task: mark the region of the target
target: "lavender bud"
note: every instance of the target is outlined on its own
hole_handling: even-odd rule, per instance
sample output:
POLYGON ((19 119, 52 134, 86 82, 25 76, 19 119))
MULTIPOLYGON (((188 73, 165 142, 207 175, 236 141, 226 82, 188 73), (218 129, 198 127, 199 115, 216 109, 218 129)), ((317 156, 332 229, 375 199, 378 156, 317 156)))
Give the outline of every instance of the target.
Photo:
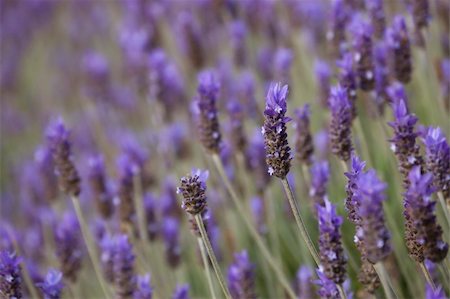
POLYGON ((312 199, 316 205, 325 206, 325 201, 327 197, 327 187, 330 176, 330 171, 328 162, 325 160, 319 161, 314 162, 310 170, 311 178, 311 184, 309 194, 312 199))
POLYGON ((319 100, 322 106, 323 107, 327 107, 327 103, 330 91, 331 70, 329 65, 325 61, 321 60, 316 60, 314 66, 314 71, 318 86, 319 92, 319 100))
POLYGON ((190 299, 189 292, 189 286, 188 284, 184 284, 182 285, 177 285, 177 286, 172 296, 172 299, 190 299))
POLYGON ((359 15, 356 15, 353 19, 351 26, 351 30, 353 34, 353 40, 354 58, 356 65, 356 70, 359 88, 364 91, 369 91, 373 90, 375 86, 372 40, 373 29, 372 26, 359 15))
POLYGON ((386 25, 385 14, 383 8, 383 0, 367 0, 365 1, 367 10, 374 28, 374 34, 376 38, 381 39, 384 35, 386 25))
POLYGON ((313 274, 311 270, 308 266, 301 266, 299 270, 297 271, 296 280, 296 293, 299 299, 306 299, 315 298, 314 289, 312 283, 313 274))
POLYGON ((365 173, 361 174, 357 182, 358 187, 356 196, 358 196, 359 204, 359 215, 361 219, 361 231, 357 233, 363 238, 368 261, 374 264, 381 261, 389 255, 391 251, 390 238, 390 234, 385 224, 382 201, 385 200, 384 192, 386 188, 386 184, 377 177, 376 172, 372 169, 365 173))
POLYGON ((159 227, 156 216, 156 201, 154 197, 151 193, 146 193, 144 196, 143 202, 144 206, 147 224, 146 223, 148 237, 151 241, 155 240, 157 236, 159 231, 159 227))
POLYGON ((410 43, 407 30, 405 21, 402 16, 396 16, 393 21, 391 27, 387 29, 386 34, 386 38, 387 44, 390 50, 390 56, 392 67, 393 73, 396 79, 401 82, 407 84, 411 79, 412 69, 411 54, 410 43))
POLYGON ((425 158, 427 170, 433 174, 433 182, 438 191, 442 192, 445 199, 450 199, 450 149, 444 134, 439 127, 434 128, 430 126, 423 140, 426 147, 426 153, 425 158))
POLYGON ((181 260, 181 250, 179 242, 179 229, 180 225, 178 219, 171 217, 163 219, 162 230, 162 235, 164 243, 166 260, 170 267, 175 268, 178 266, 181 260))
POLYGON ((353 60, 352 55, 349 51, 342 56, 341 60, 336 61, 339 68, 339 78, 338 80, 340 85, 346 90, 348 98, 351 104, 352 110, 352 118, 356 118, 356 110, 357 88, 356 75, 353 69, 353 60))
POLYGON ((152 299, 153 291, 153 290, 150 283, 150 274, 148 274, 141 276, 137 276, 137 287, 133 295, 133 299, 152 299))
POLYGON ((244 152, 247 144, 247 139, 245 133, 243 122, 244 118, 243 110, 241 104, 236 100, 230 100, 228 103, 228 110, 230 117, 230 126, 231 128, 230 133, 230 137, 232 145, 235 150, 240 152, 244 152))
POLYGON ((245 250, 241 252, 234 255, 234 263, 229 266, 228 273, 228 284, 230 291, 230 293, 233 299, 249 299, 256 298, 255 289, 255 276, 254 270, 255 266, 250 262, 247 251, 245 250))
POLYGON ((358 187, 357 183, 362 172, 366 164, 365 161, 361 161, 356 155, 352 155, 351 162, 351 171, 344 173, 347 178, 346 191, 347 195, 345 203, 345 207, 348 213, 348 219, 356 225, 359 225, 361 220, 359 216, 358 207, 359 203, 355 195, 357 192, 358 187))
POLYGON ((423 253, 424 257, 436 263, 441 261, 446 257, 449 248, 448 244, 443 241, 442 236, 443 231, 441 227, 437 222, 435 214, 435 206, 436 202, 431 200, 431 196, 434 191, 432 184, 433 179, 431 173, 423 174, 422 176, 420 166, 416 166, 411 171, 409 175, 410 186, 405 194, 405 208, 410 216, 416 230, 416 234, 415 236, 418 243, 423 246, 423 253))
POLYGON ((127 235, 117 235, 114 240, 113 258, 114 280, 114 284, 115 288, 116 298, 119 299, 131 298, 133 294, 136 289, 136 280, 134 266, 135 257, 132 245, 129 241, 127 235))
POLYGON ((65 213, 62 219, 56 227, 55 233, 56 253, 60 263, 60 269, 63 274, 64 278, 72 282, 76 282, 78 273, 80 269, 83 255, 83 244, 77 219, 73 213, 65 213))
POLYGON ((44 296, 44 299, 57 299, 61 298, 61 293, 64 286, 62 279, 62 273, 59 271, 55 269, 50 269, 47 273, 44 281, 35 285, 41 289, 44 296))
POLYGON ((336 207, 332 204, 325 197, 323 205, 316 204, 316 206, 319 222, 319 243, 320 261, 323 268, 323 273, 336 284, 342 284, 345 279, 346 268, 345 270, 346 260, 341 241, 341 237, 340 228, 343 222, 343 218, 336 214, 336 207))
POLYGON ((289 171, 292 158, 287 140, 286 123, 291 119, 285 116, 287 109, 286 99, 288 92, 288 85, 281 86, 281 83, 270 85, 266 99, 266 107, 264 111, 265 121, 262 130, 265 145, 266 157, 266 162, 268 166, 268 172, 270 175, 274 175, 282 179, 284 179, 289 171))
POLYGON ((273 60, 274 62, 274 78, 278 81, 289 84, 290 82, 290 73, 293 60, 293 55, 292 50, 291 50, 287 48, 280 48, 275 52, 273 60))
POLYGON ((329 105, 331 112, 330 133, 329 131, 330 140, 332 147, 332 152, 338 156, 342 161, 348 161, 350 157, 352 149, 351 130, 352 117, 351 106, 347 96, 347 92, 339 85, 331 88, 331 94, 329 100, 329 105))
POLYGON ((440 286, 437 287, 435 291, 432 286, 427 283, 426 285, 425 294, 425 299, 446 299, 447 297, 442 287, 440 286))
POLYGON ((415 27, 417 31, 421 30, 423 28, 428 26, 428 24, 430 17, 429 5, 428 0, 413 0, 411 4, 412 4, 412 14, 415 27))
POLYGON ((318 280, 314 281, 314 283, 320 287, 317 292, 317 293, 321 298, 328 299, 338 299, 340 298, 338 289, 337 288, 336 284, 325 275, 321 269, 318 269, 316 272, 318 276, 318 280))
POLYGON ((105 234, 100 241, 99 245, 101 253, 100 256, 100 261, 103 274, 108 282, 113 283, 114 281, 114 260, 113 262, 114 255, 115 243, 115 239, 107 234, 105 234))
POLYGON ((103 158, 102 156, 94 156, 89 161, 89 167, 88 180, 96 202, 96 206, 99 213, 104 219, 110 218, 113 212, 112 200, 111 195, 107 187, 105 168, 103 158))
POLYGON ((197 91, 199 92, 196 100, 196 104, 198 109, 198 126, 200 141, 208 152, 218 154, 220 151, 221 135, 220 131, 216 105, 217 98, 219 93, 220 85, 217 80, 214 73, 211 71, 204 71, 199 74, 198 79, 199 83, 197 91))
POLYGON ((177 193, 182 195, 183 199, 181 207, 187 212, 193 215, 200 213, 205 209, 207 205, 206 196, 206 180, 209 174, 209 171, 202 171, 198 169, 191 172, 191 173, 181 179, 181 186, 177 189, 177 193))
POLYGON ((0 250, 0 295, 5 298, 22 298, 22 286, 21 269, 20 265, 21 259, 16 256, 15 252, 10 252, 6 250, 0 250))
POLYGON ((73 163, 73 159, 71 151, 71 145, 69 141, 69 132, 65 127, 61 118, 59 118, 49 124, 46 133, 50 148, 52 153, 59 182, 60 189, 65 193, 72 196, 78 196, 80 192, 80 178, 76 169, 73 163))
POLYGON ((295 113, 297 117, 295 120, 295 128, 297 133, 296 138, 296 156, 300 163, 303 163, 307 165, 311 165, 311 157, 314 151, 314 147, 310 129, 310 108, 309 104, 305 104, 303 107, 295 110, 295 113))

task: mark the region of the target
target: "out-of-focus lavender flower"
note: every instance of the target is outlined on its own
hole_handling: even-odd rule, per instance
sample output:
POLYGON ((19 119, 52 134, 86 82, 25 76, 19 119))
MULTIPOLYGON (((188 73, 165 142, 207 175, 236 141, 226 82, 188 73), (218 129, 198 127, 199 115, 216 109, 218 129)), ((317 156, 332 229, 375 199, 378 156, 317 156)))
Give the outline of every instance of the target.
POLYGON ((118 197, 119 197, 118 210, 119 218, 123 229, 128 230, 132 229, 134 226, 134 222, 135 210, 133 198, 134 194, 133 175, 134 175, 133 168, 133 163, 128 154, 123 154, 118 158, 117 162, 119 170, 118 197))
MULTIPOLYGON (((441 93, 444 100, 444 103, 447 110, 450 110, 450 105, 449 101, 450 97, 450 59, 448 58, 444 58, 440 63, 440 70, 439 75, 441 86, 441 93)), ((450 45, 449 49, 445 52, 450 53, 450 45)))
POLYGON ((359 157, 355 155, 352 155, 351 162, 351 167, 350 171, 345 173, 348 180, 346 186, 346 191, 347 195, 345 203, 345 207, 348 213, 348 219, 354 223, 355 225, 359 225, 360 221, 360 217, 358 211, 358 201, 356 197, 355 199, 355 194, 357 191, 358 186, 357 183, 362 172, 366 164, 365 161, 361 161, 359 157))
POLYGON ((423 138, 423 141, 426 147, 426 152, 425 159, 427 170, 433 174, 433 182, 438 191, 442 192, 445 199, 449 199, 450 195, 450 149, 445 136, 439 127, 433 128, 434 127, 429 127, 426 134, 423 138))
POLYGON ((264 82, 267 82, 273 79, 274 74, 273 73, 273 66, 271 62, 275 61, 274 60, 274 55, 275 55, 274 51, 271 47, 267 46, 261 46, 258 51, 257 56, 257 66, 258 72, 257 72, 262 78, 264 82))
POLYGON ((151 193, 147 192, 144 196, 143 201, 145 212, 147 224, 146 223, 148 237, 151 241, 155 240, 158 235, 159 231, 159 227, 156 216, 156 203, 157 205, 155 198, 151 193))
POLYGON ((73 159, 71 151, 71 145, 69 141, 69 132, 66 128, 61 118, 58 118, 51 122, 47 128, 46 134, 53 158, 55 164, 56 172, 59 181, 60 189, 67 194, 73 196, 78 196, 81 190, 80 187, 80 178, 73 162, 73 159))
POLYGON ((127 298, 131 298, 133 294, 136 289, 136 279, 134 265, 135 257, 132 245, 129 241, 127 235, 117 235, 114 240, 113 259, 114 278, 114 282, 116 298, 124 299, 127 298))
POLYGON ((188 284, 184 284, 180 285, 177 285, 176 290, 175 288, 174 292, 172 296, 172 299, 190 299, 189 293, 189 289, 190 289, 188 284))
POLYGON ((360 175, 357 182, 357 196, 359 203, 359 214, 361 221, 361 225, 360 229, 357 233, 357 237, 363 239, 368 261, 374 264, 381 261, 387 257, 391 253, 390 234, 386 226, 385 222, 382 202, 386 199, 384 193, 387 185, 378 178, 374 169, 360 175))
POLYGON ((319 254, 323 273, 336 284, 341 284, 345 281, 346 268, 345 270, 346 260, 342 246, 340 228, 343 221, 342 217, 338 216, 336 212, 336 207, 332 204, 325 197, 323 205, 316 204, 316 206, 319 222, 319 254))
POLYGON ((314 151, 314 146, 311 134, 310 127, 310 108, 309 104, 305 104, 302 108, 299 108, 295 110, 296 117, 294 125, 297 133, 296 136, 296 158, 302 163, 309 165, 311 164, 311 157, 314 151))
POLYGON ((197 107, 198 127, 200 139, 201 142, 207 151, 213 153, 218 154, 220 151, 221 135, 217 113, 216 102, 218 97, 220 86, 216 78, 216 76, 212 71, 208 70, 200 73, 198 77, 199 84, 198 87, 198 96, 195 101, 197 107))
POLYGON ((236 100, 231 99, 228 103, 227 107, 230 118, 230 139, 232 146, 234 150, 240 152, 244 152, 247 144, 247 139, 246 137, 243 123, 244 117, 242 105, 236 100))
POLYGON ((388 97, 389 102, 396 104, 399 101, 404 101, 407 110, 408 110, 408 106, 409 100, 406 91, 402 83, 396 82, 394 82, 386 88, 386 90, 388 97))
POLYGON ((176 28, 178 33, 179 39, 180 47, 184 53, 183 54, 188 57, 188 60, 192 63, 194 67, 198 69, 205 65, 206 53, 204 48, 204 44, 200 28, 196 18, 190 13, 185 11, 179 13, 176 17, 176 28))
POLYGON ((258 104, 256 101, 255 92, 255 79, 252 73, 248 70, 241 72, 236 81, 236 94, 239 100, 244 106, 244 110, 247 115, 254 119, 258 120, 262 120, 260 113, 258 113, 259 109, 258 104))
POLYGON ((346 38, 345 33, 347 24, 349 20, 351 13, 351 9, 347 5, 344 0, 335 0, 332 5, 331 12, 331 29, 327 34, 327 38, 331 43, 332 48, 335 56, 339 56, 341 52, 341 49, 346 47, 346 38))
MULTIPOLYGON (((410 185, 405 195, 405 211, 411 218, 415 231, 413 236, 407 236, 407 239, 415 237, 417 243, 423 247, 423 256, 433 262, 441 262, 447 255, 449 248, 448 244, 443 241, 442 236, 443 231, 441 227, 437 222, 435 214, 435 208, 436 202, 431 200, 431 196, 434 192, 432 185, 433 178, 431 173, 421 174, 421 170, 420 166, 415 166, 409 174, 410 185)), ((413 258, 417 258, 414 252, 410 252, 413 258)), ((423 259, 417 262, 423 262, 423 259)))
POLYGON ((313 139, 314 139, 315 156, 319 159, 327 159, 328 155, 330 152, 330 142, 329 133, 327 129, 322 129, 315 134, 313 139))
POLYGON ((247 251, 242 251, 242 252, 234 254, 234 263, 229 266, 228 273, 228 284, 231 295, 233 299, 256 298, 255 287, 255 279, 254 266, 249 259, 247 251))
POLYGON ((313 276, 312 270, 307 266, 304 265, 300 267, 300 268, 297 272, 296 278, 296 282, 295 286, 296 294, 297 295, 299 299, 306 299, 315 298, 315 295, 313 286, 312 282, 313 276))
POLYGON ((39 172, 39 176, 42 182, 43 186, 44 195, 46 200, 52 201, 56 199, 58 195, 57 180, 54 169, 54 164, 52 158, 52 154, 48 146, 43 145, 36 150, 34 156, 35 161, 37 165, 37 168, 39 172))
POLYGON ((330 171, 328 161, 324 160, 320 160, 314 162, 311 167, 310 171, 311 179, 311 184, 309 194, 314 201, 315 205, 325 206, 325 202, 327 199, 327 188, 330 176, 330 171))
POLYGON ((406 25, 405 20, 402 16, 396 16, 392 22, 392 25, 387 29, 386 34, 386 41, 389 48, 391 57, 390 60, 392 63, 392 70, 393 74, 397 80, 405 84, 411 81, 412 67, 411 54, 410 43, 407 29, 406 25))
POLYGON ((72 282, 76 282, 78 273, 80 269, 83 255, 83 244, 81 236, 80 229, 77 219, 73 213, 66 212, 63 217, 56 227, 55 234, 56 254, 59 260, 60 265, 60 269, 63 274, 64 278, 72 282))
POLYGON ((229 28, 231 39, 233 49, 233 53, 234 61, 237 66, 244 66, 247 61, 246 43, 246 38, 248 34, 246 24, 241 20, 234 20, 229 24, 229 28))
POLYGON ((202 212, 206 208, 207 204, 206 191, 206 180, 209 174, 209 171, 202 171, 198 169, 191 172, 191 173, 181 179, 181 186, 177 189, 177 193, 182 195, 183 199, 182 204, 182 208, 187 212, 191 214, 195 215, 202 212))
POLYGON ((137 279, 137 287, 133 295, 133 299, 151 299, 153 294, 153 290, 151 286, 150 279, 150 274, 146 274, 141 276, 137 276, 136 281, 137 279))
MULTIPOLYGON (((356 93, 357 88, 356 75, 353 69, 353 60, 352 53, 348 52, 343 54, 341 59, 337 61, 337 65, 339 68, 339 84, 346 90, 348 98, 351 104, 352 108, 352 118, 356 117, 356 107, 357 91, 356 93)), ((328 98, 325 100, 328 101, 328 98)))
POLYGON ((99 155, 89 158, 88 165, 89 167, 88 180, 95 200, 98 213, 104 218, 106 219, 110 218, 113 212, 112 197, 107 187, 105 168, 103 157, 99 155))
POLYGON ((278 48, 274 54, 273 62, 274 64, 273 68, 274 74, 274 80, 287 84, 291 83, 290 82, 290 75, 291 69, 293 62, 293 55, 292 51, 288 48, 278 48))
POLYGON ((44 299, 57 299, 61 298, 61 293, 64 286, 62 279, 62 275, 63 276, 61 272, 55 269, 50 269, 47 273, 44 281, 41 283, 35 284, 42 290, 43 296, 44 294, 44 299))
MULTIPOLYGON (((172 176, 168 176, 164 181, 163 186, 163 191, 161 195, 160 201, 161 211, 163 217, 173 217, 179 219, 182 215, 182 210, 177 199, 177 192, 176 181, 172 176)), ((205 179, 208 177, 206 175, 205 179)))
POLYGON ((381 39, 384 35, 386 24, 385 15, 383 7, 383 0, 366 0, 365 2, 367 10, 374 28, 374 34, 376 38, 381 39))
POLYGON ((352 111, 351 104, 347 96, 347 92, 339 85, 331 88, 331 94, 329 100, 329 105, 331 112, 330 132, 329 132, 332 148, 332 152, 342 160, 347 162, 350 158, 352 149, 351 131, 352 117, 352 111))
POLYGON ((263 194, 270 180, 270 176, 267 171, 267 166, 265 158, 265 153, 264 142, 259 131, 255 131, 249 145, 247 149, 246 157, 247 161, 247 166, 252 173, 253 174, 257 192, 259 194, 263 194))
POLYGON ((317 292, 320 297, 326 299, 336 299, 340 298, 338 289, 337 288, 336 284, 325 275, 321 269, 318 269, 316 272, 319 279, 313 282, 320 287, 317 292))
POLYGON ((178 219, 172 217, 168 217, 170 218, 163 219, 162 228, 162 235, 164 243, 166 260, 169 265, 173 268, 176 268, 179 264, 181 260, 181 250, 179 242, 179 234, 180 224, 178 219))
POLYGON ((356 71, 359 88, 364 91, 370 91, 374 89, 375 85, 373 54, 373 43, 372 41, 373 29, 370 23, 363 19, 362 15, 356 14, 353 18, 350 28, 353 36, 353 44, 354 58, 356 65, 356 71))
POLYGON ((384 111, 384 104, 389 100, 387 94, 387 87, 389 83, 389 73, 387 57, 388 55, 386 46, 384 42, 379 42, 375 45, 374 50, 375 76, 375 101, 379 114, 382 114, 384 111))
POLYGON ((420 155, 420 149, 416 142, 417 133, 415 131, 415 125, 418 119, 415 115, 408 113, 407 107, 405 102, 402 98, 394 101, 393 106, 395 121, 388 124, 394 129, 394 137, 390 139, 393 150, 397 158, 399 170, 403 176, 403 184, 406 189, 409 184, 408 176, 411 169, 418 164, 420 167, 423 163, 422 157, 420 155))
POLYGON ((108 96, 111 89, 110 68, 108 62, 106 58, 102 53, 90 51, 84 55, 82 62, 82 66, 85 79, 86 92, 88 96, 94 99, 104 99, 108 96))
POLYGON ((314 66, 314 70, 315 76, 317 83, 318 89, 319 99, 318 99, 323 108, 328 106, 328 100, 330 92, 331 69, 327 62, 323 60, 316 60, 314 66))
POLYGON ((266 218, 266 210, 264 201, 261 197, 255 196, 257 197, 253 197, 250 201, 250 206, 252 213, 255 225, 257 228, 259 233, 263 235, 267 233, 266 218))
POLYGON ((426 285, 425 292, 425 299, 446 299, 447 297, 442 287, 440 286, 437 287, 435 291, 432 286, 427 283, 426 285))
POLYGON ((423 28, 428 26, 428 23, 430 19, 430 15, 429 6, 428 0, 412 0, 411 3, 412 14, 415 27, 417 31, 421 30, 423 28))
POLYGON ((288 86, 278 83, 271 85, 268 91, 266 99, 266 107, 264 111, 265 120, 262 132, 264 139, 266 154, 266 162, 268 166, 268 171, 270 175, 274 175, 282 179, 285 178, 290 169, 290 162, 292 159, 291 151, 287 141, 286 124, 291 119, 285 116, 287 109, 286 99, 288 92, 288 86))
POLYGON ((113 283, 114 281, 114 260, 113 262, 114 255, 115 243, 115 239, 108 234, 105 234, 102 238, 99 243, 100 251, 100 261, 103 274, 105 278, 108 282, 113 283))
POLYGON ((20 265, 21 259, 16 256, 15 252, 10 252, 6 250, 0 250, 0 295, 5 298, 22 298, 22 286, 21 269, 20 265))

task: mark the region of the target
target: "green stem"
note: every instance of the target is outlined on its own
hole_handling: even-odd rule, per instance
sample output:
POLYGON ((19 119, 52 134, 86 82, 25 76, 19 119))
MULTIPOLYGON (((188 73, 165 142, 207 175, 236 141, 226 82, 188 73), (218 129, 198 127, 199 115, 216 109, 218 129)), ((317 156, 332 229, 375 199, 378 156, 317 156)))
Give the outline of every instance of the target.
POLYGON ((300 215, 299 210, 290 186, 288 180, 285 178, 281 180, 293 214, 300 232, 303 239, 306 244, 309 251, 317 265, 320 265, 320 260, 318 254, 310 237, 308 233, 305 225, 300 215))
POLYGON ((380 281, 383 287, 383 289, 387 299, 393 299, 398 297, 394 295, 390 286, 389 278, 386 270, 382 262, 377 262, 379 263, 374 264, 374 268, 376 271, 380 279, 380 281))
POLYGON ((232 200, 236 207, 239 215, 244 222, 264 257, 269 264, 275 272, 277 278, 282 285, 284 287, 290 298, 294 299, 297 298, 289 282, 283 272, 275 261, 272 257, 270 253, 259 234, 253 225, 249 218, 245 213, 245 208, 242 204, 232 186, 226 174, 219 156, 217 154, 213 154, 212 157, 214 163, 223 181, 228 192, 230 193, 232 200))
POLYGON ((94 242, 86 222, 83 215, 79 200, 76 196, 72 196, 71 198, 80 226, 82 235, 87 248, 90 259, 97 277, 100 283, 100 285, 104 294, 105 298, 110 298, 110 295, 108 291, 106 282, 104 280, 101 272, 99 268, 100 263, 98 258, 96 252, 95 248, 93 246, 94 242))
POLYGON ((212 299, 216 299, 216 294, 215 296, 214 288, 210 271, 207 253, 203 244, 201 237, 198 237, 197 239, 202 259, 203 265, 204 265, 205 273, 207 278, 208 284, 210 291, 212 299))
POLYGON ((425 278, 430 286, 432 287, 433 291, 437 290, 434 282, 429 272, 424 263, 424 262, 421 263, 419 263, 419 265, 425 277, 425 278))
POLYGON ((224 294, 227 299, 231 299, 231 296, 228 289, 221 271, 217 260, 208 237, 204 225, 203 221, 200 214, 196 214, 195 219, 201 235, 202 240, 203 238, 203 243, 207 252, 209 256, 214 270, 217 278, 224 294))

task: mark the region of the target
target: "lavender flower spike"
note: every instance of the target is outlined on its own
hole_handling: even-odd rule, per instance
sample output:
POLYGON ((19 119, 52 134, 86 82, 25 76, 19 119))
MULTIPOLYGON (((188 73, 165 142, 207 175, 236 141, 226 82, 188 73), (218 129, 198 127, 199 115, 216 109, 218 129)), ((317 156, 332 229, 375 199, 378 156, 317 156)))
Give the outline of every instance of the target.
POLYGON ((113 212, 112 199, 108 189, 107 188, 105 169, 103 158, 102 156, 95 156, 90 159, 88 163, 89 168, 89 172, 88 177, 90 186, 96 201, 96 206, 99 213, 104 219, 110 218, 113 212))
POLYGON ((65 193, 72 196, 78 196, 81 190, 80 187, 80 178, 74 165, 71 150, 71 145, 69 141, 69 132, 66 128, 61 118, 59 118, 49 124, 46 133, 49 144, 55 165, 56 171, 59 181, 60 189, 65 193))
POLYGON ((137 276, 137 287, 133 295, 133 299, 152 299, 153 290, 150 283, 150 274, 148 274, 141 276, 137 276))
POLYGON ((357 94, 356 90, 357 88, 356 75, 353 69, 353 60, 352 55, 350 52, 343 54, 342 58, 336 63, 339 68, 339 84, 346 90, 348 98, 351 104, 352 108, 352 118, 356 117, 356 104, 357 94))
POLYGON ((266 154, 266 162, 268 166, 268 171, 270 175, 275 175, 281 179, 285 178, 290 169, 290 161, 292 160, 291 151, 287 141, 286 124, 291 119, 285 116, 287 109, 286 99, 288 92, 288 85, 283 86, 279 83, 270 85, 266 99, 266 106, 264 111, 265 121, 262 130, 264 138, 266 154))
POLYGON ((295 126, 297 134, 296 137, 296 157, 301 163, 305 163, 307 165, 311 164, 311 157, 314 151, 314 147, 312 138, 310 130, 310 108, 309 104, 305 104, 302 108, 296 109, 295 113, 297 117, 295 121, 295 126))
POLYGON ((358 201, 355 195, 357 191, 358 187, 357 183, 360 176, 361 175, 366 163, 360 160, 356 155, 352 155, 351 162, 351 171, 344 173, 348 180, 346 187, 346 191, 347 195, 345 203, 345 206, 348 213, 348 219, 356 225, 359 225, 360 221, 358 210, 358 201))
POLYGON ((37 286, 41 289, 44 296, 44 299, 57 299, 61 298, 61 293, 64 286, 62 279, 62 273, 59 271, 55 269, 50 269, 46 275, 45 280, 44 282, 37 284, 37 286))
POLYGON ((407 30, 405 21, 402 16, 396 16, 393 21, 392 25, 386 32, 386 40, 391 53, 389 54, 391 55, 392 67, 395 78, 399 81, 403 83, 408 83, 411 79, 412 69, 411 54, 410 43, 407 30))
POLYGON ((386 25, 385 14, 383 8, 383 0, 366 0, 365 3, 374 28, 374 34, 376 38, 381 39, 384 35, 386 25))
POLYGON ((450 201, 450 148, 442 131, 439 127, 429 127, 426 135, 423 139, 426 147, 426 152, 425 159, 427 170, 433 174, 434 186, 443 194, 444 198, 450 201))
POLYGON ((216 102, 219 94, 220 84, 212 71, 204 71, 199 74, 198 79, 199 83, 197 91, 199 92, 196 100, 196 104, 198 109, 198 126, 200 141, 208 152, 218 154, 220 151, 221 135, 217 113, 216 102))
POLYGON ((175 290, 172 296, 172 299, 190 299, 189 292, 189 286, 188 284, 184 284, 182 285, 178 285, 175 290))
POLYGON ((352 112, 351 104, 348 99, 347 93, 339 84, 335 87, 332 87, 329 102, 331 113, 330 131, 329 131, 332 148, 332 152, 338 156, 341 160, 346 161, 350 159, 352 148, 351 132, 352 112))
POLYGON ((304 265, 300 267, 301 268, 297 271, 296 280, 296 293, 299 299, 305 299, 314 298, 314 289, 312 284, 312 280, 313 274, 311 269, 307 266, 304 265))
POLYGON ((114 281, 116 296, 117 299, 122 299, 131 298, 133 294, 136 289, 136 281, 134 267, 134 262, 135 258, 132 246, 128 239, 128 235, 119 235, 115 237, 114 246, 114 254, 113 258, 114 272, 114 281))
POLYGON ((209 174, 209 171, 202 171, 198 169, 191 172, 191 173, 181 179, 181 186, 177 189, 177 193, 183 196, 182 208, 187 212, 193 215, 199 214, 205 209, 207 205, 206 196, 206 180, 209 174))
POLYGON ((428 26, 428 24, 430 17, 429 5, 428 0, 413 0, 411 4, 412 4, 412 11, 413 19, 416 30, 419 30, 423 28, 428 26))
POLYGON ((315 205, 325 206, 325 202, 327 197, 327 187, 330 176, 330 171, 328 161, 325 160, 321 161, 315 161, 310 170, 311 174, 311 184, 309 194, 314 201, 315 205))
POLYGON ((318 86, 319 92, 319 100, 320 104, 324 107, 327 107, 327 101, 329 96, 330 88, 331 74, 332 72, 329 65, 325 61, 321 60, 317 60, 314 65, 314 71, 318 86))
POLYGON ((250 262, 247 251, 245 250, 241 252, 234 255, 235 259, 233 264, 229 266, 228 277, 228 282, 230 290, 231 295, 233 299, 249 299, 256 298, 255 289, 254 265, 250 262))
POLYGON ((320 287, 317 292, 317 294, 321 297, 319 298, 333 299, 337 299, 341 298, 337 287, 335 283, 326 276, 320 268, 316 271, 316 272, 319 279, 313 282, 320 287))
POLYGON ((416 239, 423 247, 423 254, 425 258, 435 263, 440 262, 445 258, 448 252, 449 248, 448 244, 443 241, 442 237, 443 231, 441 227, 438 223, 435 214, 435 206, 436 202, 431 200, 431 196, 434 191, 432 184, 433 179, 431 173, 421 174, 421 167, 416 165, 409 174, 410 186, 405 194, 405 207, 412 219, 414 226, 417 231, 416 239))
POLYGON ((22 283, 20 263, 21 259, 17 257, 14 252, 10 252, 6 250, 0 250, 0 294, 2 298, 22 298, 22 283))

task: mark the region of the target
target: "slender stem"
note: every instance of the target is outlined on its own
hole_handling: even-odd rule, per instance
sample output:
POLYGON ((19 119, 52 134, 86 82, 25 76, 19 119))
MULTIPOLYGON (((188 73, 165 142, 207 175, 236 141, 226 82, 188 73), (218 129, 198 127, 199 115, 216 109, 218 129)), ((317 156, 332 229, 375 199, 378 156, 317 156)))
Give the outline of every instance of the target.
POLYGON ((147 244, 149 240, 148 241, 148 236, 146 226, 147 221, 146 220, 145 205, 144 207, 143 198, 142 185, 140 173, 139 171, 138 173, 134 174, 133 178, 134 202, 136 212, 138 220, 138 224, 139 228, 140 238, 147 244))
POLYGON ((337 288, 339 292, 341 299, 347 299, 347 297, 344 289, 342 285, 343 284, 337 284, 337 288))
POLYGON ((305 225, 300 215, 298 207, 291 188, 287 179, 285 178, 281 180, 293 214, 300 232, 303 239, 306 244, 309 251, 317 265, 320 265, 320 260, 318 254, 310 237, 307 230, 305 225))
POLYGON ((445 202, 445 200, 442 192, 441 191, 437 193, 438 195, 439 201, 442 207, 447 223, 447 225, 450 225, 450 206, 448 206, 445 202))
POLYGON ((419 263, 419 265, 425 277, 425 278, 430 286, 432 287, 433 291, 437 290, 434 282, 429 272, 424 263, 424 262, 421 263, 419 263))
POLYGON ((379 263, 374 264, 374 268, 376 271, 380 279, 380 281, 383 287, 383 289, 387 299, 393 299, 398 297, 394 295, 390 286, 389 279, 387 272, 382 262, 377 262, 379 263))
POLYGON ((81 232, 88 251, 89 256, 95 272, 98 279, 103 292, 106 298, 110 298, 110 295, 108 291, 106 282, 104 280, 101 272, 99 268, 100 263, 95 250, 93 246, 94 242, 83 215, 79 201, 79 200, 76 196, 72 196, 71 198, 78 220, 80 224, 81 232))
POLYGON ((245 213, 245 208, 239 199, 226 174, 219 156, 213 153, 212 158, 219 174, 221 177, 237 209, 238 214, 244 222, 264 257, 275 272, 277 278, 282 285, 284 287, 290 298, 294 299, 297 298, 291 286, 284 273, 280 269, 279 265, 275 261, 264 243, 261 237, 253 225, 249 218, 245 213))
POLYGON ((209 239, 206 232, 203 221, 200 214, 196 214, 195 217, 196 222, 203 240, 203 243, 207 252, 209 256, 214 270, 217 278, 224 294, 227 299, 231 299, 231 295, 230 294, 224 278, 221 271, 217 260, 213 250, 209 239))
POLYGON ((208 284, 212 298, 215 299, 216 299, 216 294, 215 296, 214 288, 211 275, 208 258, 207 253, 205 249, 205 247, 200 236, 197 239, 202 259, 203 265, 204 265, 205 273, 207 278, 208 284))

